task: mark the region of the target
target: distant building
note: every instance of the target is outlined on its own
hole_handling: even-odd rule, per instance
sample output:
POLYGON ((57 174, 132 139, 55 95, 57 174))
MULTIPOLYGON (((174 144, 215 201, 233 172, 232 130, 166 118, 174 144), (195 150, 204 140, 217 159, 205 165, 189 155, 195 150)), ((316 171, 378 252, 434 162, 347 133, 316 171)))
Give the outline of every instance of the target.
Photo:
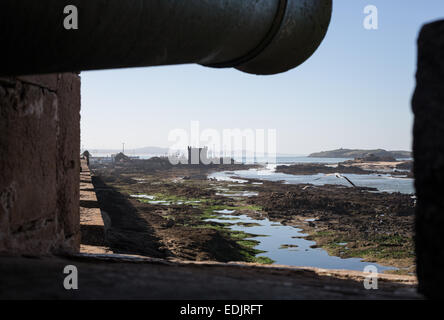
POLYGON ((82 154, 83 158, 86 159, 87 163, 88 167, 90 163, 90 159, 91 155, 88 150, 85 150, 82 154))
POLYGON ((200 165, 217 164, 234 164, 234 160, 230 157, 209 158, 208 155, 208 147, 198 148, 194 148, 190 146, 188 146, 188 164, 200 165))
POLYGON ((188 164, 198 164, 200 165, 205 164, 209 164, 208 155, 208 147, 198 148, 194 148, 190 146, 188 146, 188 164))
POLYGON ((114 156, 114 162, 126 162, 130 161, 130 158, 127 156, 122 152, 118 153, 118 154, 114 156))

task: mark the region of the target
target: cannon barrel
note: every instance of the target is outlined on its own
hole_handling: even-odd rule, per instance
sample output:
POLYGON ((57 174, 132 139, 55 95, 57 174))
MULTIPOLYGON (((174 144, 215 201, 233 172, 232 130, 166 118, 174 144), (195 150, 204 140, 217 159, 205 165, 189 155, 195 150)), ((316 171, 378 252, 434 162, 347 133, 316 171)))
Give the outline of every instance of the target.
POLYGON ((0 36, 2 56, 0 74, 4 76, 132 67, 152 66, 195 63, 210 67, 223 68, 233 67, 244 72, 264 75, 284 72, 301 64, 313 54, 323 40, 330 22, 332 9, 332 0, 48 0, 31 1, 21 0, 2 0, 0 6, 0 36), (70 15, 63 10, 68 5, 76 6, 78 14, 78 29, 68 29, 64 28, 64 20, 70 15))

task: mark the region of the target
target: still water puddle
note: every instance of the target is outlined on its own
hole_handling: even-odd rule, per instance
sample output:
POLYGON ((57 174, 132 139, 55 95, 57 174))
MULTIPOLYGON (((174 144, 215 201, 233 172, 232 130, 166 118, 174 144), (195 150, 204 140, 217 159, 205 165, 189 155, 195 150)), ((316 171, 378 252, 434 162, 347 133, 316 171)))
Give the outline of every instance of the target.
MULTIPOLYGON (((230 221, 229 229, 236 231, 240 231, 261 236, 249 238, 260 242, 255 248, 266 252, 257 255, 273 259, 275 264, 295 266, 304 266, 331 269, 341 269, 363 271, 366 266, 373 265, 377 267, 379 273, 388 270, 396 270, 397 268, 384 266, 374 263, 365 262, 358 258, 350 258, 344 259, 335 256, 331 256, 324 250, 320 248, 310 248, 317 243, 304 239, 305 235, 301 229, 291 226, 286 226, 276 222, 272 222, 267 219, 257 220, 245 215, 232 215, 233 210, 217 210, 216 213, 220 214, 219 218, 207 219, 206 221, 222 223, 226 223, 230 221)), ((341 243, 340 245, 347 245, 341 243)))
POLYGON ((181 200, 175 201, 169 200, 171 201, 165 200, 155 200, 156 197, 152 195, 140 194, 132 194, 134 195, 130 195, 130 197, 140 199, 144 202, 147 202, 151 204, 166 205, 164 206, 175 205, 190 204, 194 206, 198 204, 202 201, 198 200, 181 200))
POLYGON ((231 210, 226 209, 222 210, 214 210, 215 213, 224 214, 231 214, 235 212, 235 210, 231 210))
POLYGON ((245 191, 242 191, 238 192, 232 192, 220 193, 216 193, 216 195, 222 196, 235 198, 238 197, 249 197, 258 196, 258 192, 245 191))
POLYGON ((144 199, 153 200, 155 197, 151 195, 142 194, 139 194, 135 195, 131 195, 129 196, 133 198, 137 198, 144 199))

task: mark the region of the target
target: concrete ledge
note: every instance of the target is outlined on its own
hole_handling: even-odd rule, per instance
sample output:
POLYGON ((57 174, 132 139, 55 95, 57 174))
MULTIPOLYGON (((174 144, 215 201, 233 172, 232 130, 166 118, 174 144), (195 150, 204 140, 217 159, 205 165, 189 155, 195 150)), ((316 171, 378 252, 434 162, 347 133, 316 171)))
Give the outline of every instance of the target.
POLYGON ((177 299, 181 300, 200 299, 210 300, 215 299, 274 299, 285 300, 308 299, 418 299, 422 298, 416 292, 416 286, 388 281, 378 281, 378 290, 366 290, 361 279, 343 279, 330 275, 337 272, 320 270, 316 271, 308 268, 267 267, 242 264, 176 262, 145 258, 114 255, 92 255, 80 254, 75 256, 67 257, 39 258, 0 257, 0 280, 1 284, 0 299, 177 299), (63 269, 68 265, 74 265, 78 272, 78 290, 64 290, 63 283, 65 276, 63 269))
MULTIPOLYGON (((241 262, 230 262, 226 263, 214 261, 189 261, 177 259, 161 259, 135 255, 119 254, 80 254, 69 256, 74 259, 83 259, 89 261, 95 261, 139 263, 150 263, 174 266, 190 266, 213 267, 221 267, 256 270, 257 272, 286 274, 289 275, 296 273, 300 274, 305 272, 315 274, 319 276, 326 276, 338 279, 344 279, 358 281, 362 281, 370 274, 359 271, 336 269, 327 269, 310 267, 298 266, 276 265, 278 264, 269 265, 241 262)), ((418 284, 416 276, 388 274, 380 273, 377 275, 379 281, 403 284, 414 286, 418 284)))

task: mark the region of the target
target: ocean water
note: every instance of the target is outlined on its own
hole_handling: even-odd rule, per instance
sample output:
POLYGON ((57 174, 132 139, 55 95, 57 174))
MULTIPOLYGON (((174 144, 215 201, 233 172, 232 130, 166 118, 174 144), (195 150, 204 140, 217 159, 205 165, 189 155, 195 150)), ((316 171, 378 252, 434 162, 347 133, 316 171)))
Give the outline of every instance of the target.
MULTIPOLYGON (((277 165, 288 165, 302 163, 320 163, 333 165, 351 159, 341 158, 321 158, 299 157, 279 157, 276 164, 266 164, 264 168, 257 169, 241 170, 230 172, 216 172, 209 175, 210 178, 241 183, 247 181, 241 179, 256 179, 272 181, 281 181, 288 184, 305 184, 322 185, 331 184, 348 186, 352 186, 345 178, 338 178, 334 175, 328 175, 320 173, 313 175, 295 175, 275 172, 277 165)), ((381 192, 390 192, 388 193, 399 192, 405 194, 415 194, 414 183, 414 179, 399 177, 393 177, 388 174, 370 174, 366 175, 352 174, 342 174, 358 186, 375 188, 381 192)))
MULTIPOLYGON (((325 185, 327 184, 342 185, 350 187, 351 185, 348 181, 342 178, 338 178, 333 175, 318 174, 314 175, 294 175, 274 172, 274 169, 264 170, 250 169, 231 172, 216 172, 209 175, 208 177, 223 181, 230 181, 239 183, 246 182, 246 179, 258 179, 272 181, 281 181, 288 184, 302 184, 325 185)), ((357 186, 375 188, 381 192, 390 192, 388 193, 399 192, 405 194, 415 194, 414 184, 414 180, 409 178, 402 178, 392 177, 389 175, 383 175, 371 174, 367 175, 349 174, 343 174, 357 186)))
POLYGON ((354 159, 350 158, 316 158, 305 156, 288 156, 266 157, 254 157, 256 158, 248 157, 238 157, 234 156, 235 161, 249 164, 258 163, 263 164, 270 163, 274 163, 280 165, 288 164, 309 163, 336 163, 345 161, 354 159))

